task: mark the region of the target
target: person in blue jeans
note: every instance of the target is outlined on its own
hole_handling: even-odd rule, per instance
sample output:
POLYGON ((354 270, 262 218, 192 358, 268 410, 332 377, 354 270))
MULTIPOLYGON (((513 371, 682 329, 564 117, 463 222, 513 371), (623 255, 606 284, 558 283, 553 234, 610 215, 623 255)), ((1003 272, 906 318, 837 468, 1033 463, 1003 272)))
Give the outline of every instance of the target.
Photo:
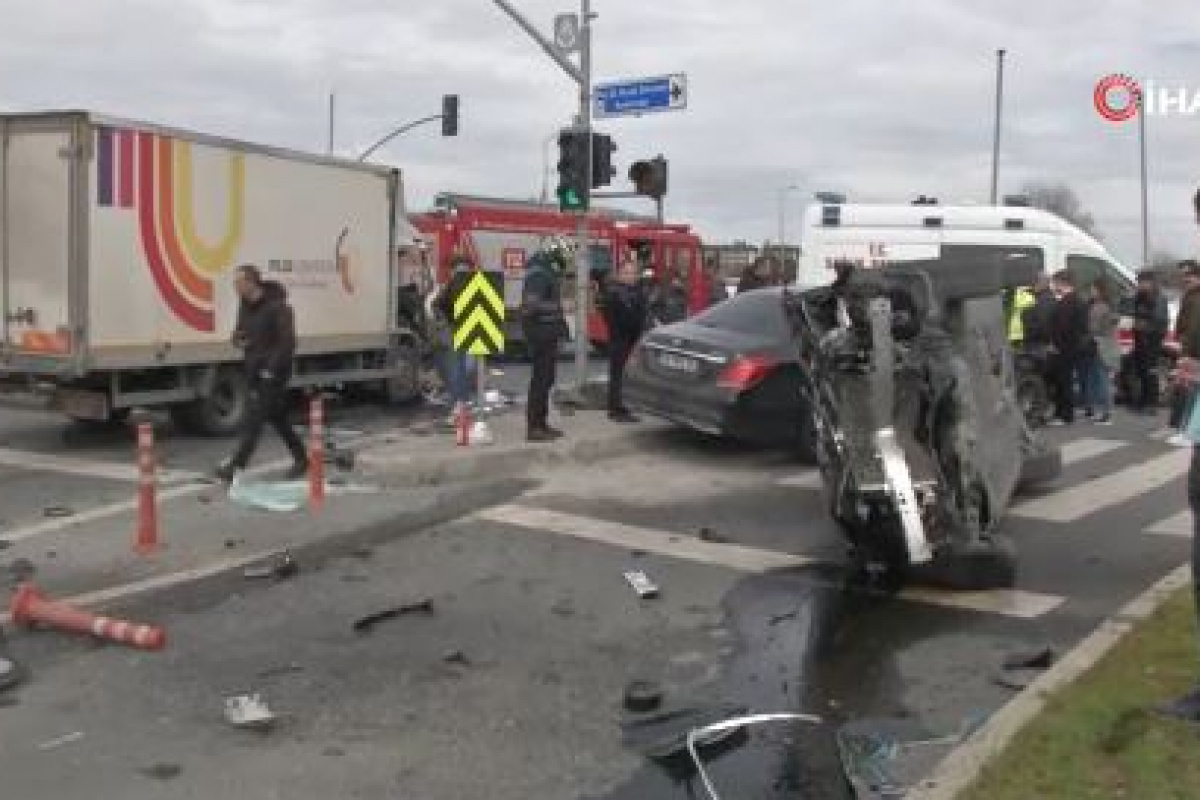
POLYGON ((1083 358, 1083 374, 1081 379, 1086 413, 1097 425, 1111 425, 1113 378, 1120 361, 1120 350, 1117 335, 1119 317, 1114 308, 1106 285, 1099 280, 1092 286, 1088 309, 1090 342, 1083 358))
MULTIPOLYGON (((1200 447, 1193 444, 1191 461, 1187 479, 1187 497, 1193 519, 1192 568, 1194 600, 1198 619, 1200 621, 1200 447)), ((1193 723, 1200 723, 1200 681, 1196 686, 1176 700, 1161 708, 1166 714, 1193 723)), ((1179 382, 1194 390, 1197 383, 1197 373, 1200 368, 1200 360, 1193 356, 1180 359, 1177 373, 1179 382)), ((1200 227, 1200 190, 1192 197, 1196 223, 1200 227)), ((1188 418, 1183 419, 1183 429, 1188 430, 1188 418)), ((1194 339, 1200 340, 1200 332, 1193 332, 1194 339)), ((1192 346, 1200 345, 1200 341, 1193 341, 1192 346)), ((1200 350, 1191 350, 1194 354, 1200 350)))
POLYGON ((471 402, 475 392, 477 373, 476 359, 468 353, 457 351, 453 345, 453 316, 451 301, 471 277, 472 267, 470 260, 464 256, 458 255, 451 261, 451 273, 446 283, 439 291, 432 302, 432 306, 439 319, 439 327, 442 332, 442 359, 443 373, 451 407, 450 422, 454 421, 458 411, 471 402))

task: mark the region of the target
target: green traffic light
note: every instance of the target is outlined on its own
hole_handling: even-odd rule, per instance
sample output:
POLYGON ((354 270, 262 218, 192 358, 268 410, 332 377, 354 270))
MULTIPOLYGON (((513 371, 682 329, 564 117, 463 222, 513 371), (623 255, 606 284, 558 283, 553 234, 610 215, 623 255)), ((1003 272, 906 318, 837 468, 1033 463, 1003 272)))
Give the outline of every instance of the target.
POLYGON ((558 197, 560 210, 567 211, 583 210, 587 207, 580 195, 575 189, 568 187, 558 189, 558 197))

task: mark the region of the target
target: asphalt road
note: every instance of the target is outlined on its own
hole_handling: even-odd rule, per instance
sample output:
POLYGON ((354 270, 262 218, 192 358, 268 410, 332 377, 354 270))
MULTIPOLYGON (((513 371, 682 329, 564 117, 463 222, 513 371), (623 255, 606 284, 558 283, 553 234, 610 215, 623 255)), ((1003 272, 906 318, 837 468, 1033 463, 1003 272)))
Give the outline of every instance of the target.
MULTIPOLYGON (((1077 426, 1049 433, 1066 444, 1067 475, 1051 492, 1023 499, 1006 522, 1022 553, 1017 589, 973 594, 914 591, 892 598, 845 587, 842 545, 826 516, 813 474, 786 455, 748 451, 683 434, 662 436, 645 453, 601 464, 560 469, 525 496, 349 557, 301 564, 300 576, 275 584, 251 583, 232 575, 123 605, 122 614, 161 621, 172 632, 169 651, 152 655, 31 633, 12 637, 8 649, 31 669, 31 678, 0 711, 0 776, 6 795, 72 798, 280 797, 297 798, 680 798, 705 796, 685 758, 650 759, 647 750, 670 748, 687 725, 744 711, 815 713, 823 723, 765 726, 710 753, 710 774, 725 798, 851 798, 838 756, 837 737, 854 727, 920 726, 931 743, 901 767, 919 771, 1013 694, 995 681, 1007 654, 1050 646, 1059 656, 1124 603, 1187 558, 1189 543, 1182 482, 1189 454, 1148 436, 1156 421, 1122 416, 1115 427, 1077 426), (280 718, 268 734, 233 730, 221 718, 225 696, 261 691, 280 718), (660 685, 664 718, 654 724, 621 708, 624 689, 635 678, 660 685), (358 634, 351 625, 364 614, 428 598, 433 612, 399 616, 358 634), (639 599, 622 574, 641 569, 661 590, 657 599, 639 599)), ((0 478, 4 517, 27 518, 71 488, 78 504, 128 490, 130 484, 19 466, 14 457, 0 478)), ((4 415, 5 448, 113 463, 117 445, 84 442, 67 448, 50 420, 4 415)), ((170 467, 198 470, 221 445, 168 440, 170 467)), ((367 411, 346 411, 358 430, 388 423, 367 411)))

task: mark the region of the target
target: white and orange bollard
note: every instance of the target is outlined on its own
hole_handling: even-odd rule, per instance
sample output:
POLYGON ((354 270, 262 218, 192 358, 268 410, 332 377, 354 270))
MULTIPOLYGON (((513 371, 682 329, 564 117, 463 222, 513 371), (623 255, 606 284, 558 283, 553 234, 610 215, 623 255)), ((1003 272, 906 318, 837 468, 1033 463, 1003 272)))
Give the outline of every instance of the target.
POLYGON ((319 512, 323 506, 324 500, 324 467, 323 440, 324 416, 322 399, 319 393, 310 400, 309 417, 310 440, 309 445, 309 506, 312 513, 319 512))
POLYGON ((137 428, 138 466, 137 525, 134 548, 137 553, 147 555, 157 550, 159 546, 157 504, 156 492, 157 486, 153 427, 151 423, 143 422, 137 428))
POLYGON ((457 404, 455 416, 456 446, 467 446, 470 442, 470 433, 471 423, 469 405, 465 402, 461 402, 457 404))
POLYGON ((88 635, 145 650, 162 650, 166 643, 166 633, 161 627, 125 621, 92 614, 64 603, 47 600, 31 583, 22 583, 14 595, 10 605, 10 617, 15 624, 23 626, 42 624, 58 629, 88 635))

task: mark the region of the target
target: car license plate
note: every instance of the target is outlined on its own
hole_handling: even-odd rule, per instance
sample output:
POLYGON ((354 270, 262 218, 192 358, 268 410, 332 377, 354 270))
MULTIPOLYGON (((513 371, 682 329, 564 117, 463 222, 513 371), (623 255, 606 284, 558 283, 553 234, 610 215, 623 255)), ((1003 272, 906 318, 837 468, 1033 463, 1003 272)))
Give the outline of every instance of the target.
POLYGON ((659 363, 665 368, 681 372, 685 372, 691 374, 698 372, 698 363, 695 359, 688 357, 666 352, 661 352, 658 357, 659 363))

